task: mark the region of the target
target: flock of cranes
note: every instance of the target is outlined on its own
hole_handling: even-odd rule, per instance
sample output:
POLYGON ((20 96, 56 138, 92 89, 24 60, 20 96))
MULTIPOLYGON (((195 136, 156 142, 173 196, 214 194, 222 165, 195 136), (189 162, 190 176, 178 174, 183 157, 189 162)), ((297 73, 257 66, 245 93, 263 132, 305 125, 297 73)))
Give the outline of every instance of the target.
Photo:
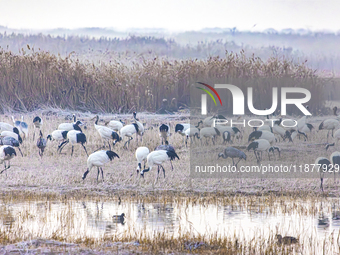
MULTIPOLYGON (((74 148, 75 144, 80 144, 88 157, 87 162, 87 169, 82 178, 84 180, 93 167, 97 167, 97 182, 101 173, 102 179, 104 181, 103 166, 115 158, 119 158, 119 155, 111 150, 115 145, 126 137, 128 138, 123 147, 127 148, 135 135, 138 142, 138 137, 142 137, 145 131, 144 126, 137 118, 137 113, 133 111, 133 123, 125 125, 123 121, 118 121, 112 120, 104 126, 98 124, 99 118, 98 114, 94 119, 94 127, 103 141, 103 146, 98 149, 89 156, 85 145, 87 141, 86 135, 83 132, 81 127, 84 123, 76 119, 76 115, 73 115, 73 122, 69 123, 61 123, 56 131, 55 130, 44 139, 42 131, 43 122, 42 118, 38 116, 33 119, 34 130, 33 137, 34 139, 37 128, 39 131, 39 136, 36 143, 38 150, 39 156, 43 157, 45 149, 49 140, 54 140, 58 142, 57 153, 61 154, 63 149, 67 144, 71 144, 71 156, 73 156, 74 148), (107 142, 109 150, 104 150, 107 142)), ((0 147, 0 164, 4 163, 5 168, 0 173, 10 168, 10 160, 17 155, 14 148, 18 148, 22 156, 23 155, 19 147, 23 140, 28 139, 28 125, 23 120, 23 116, 21 121, 15 121, 12 115, 14 126, 4 122, 0 122, 0 143, 3 147, 0 147)), ((136 157, 138 164, 137 172, 144 178, 144 173, 150 171, 154 165, 158 165, 158 173, 161 166, 165 175, 165 170, 162 164, 166 161, 173 160, 178 157, 173 146, 169 145, 166 137, 171 134, 168 132, 165 138, 165 144, 157 147, 154 152, 150 152, 147 147, 139 147, 136 151, 136 157), (141 168, 141 161, 144 161, 144 169, 141 168), (145 168, 145 162, 147 162, 149 167, 145 168)), ((170 161, 172 169, 173 169, 172 163, 170 161)))
MULTIPOLYGON (((49 140, 58 141, 57 153, 61 153, 66 144, 71 144, 71 157, 73 153, 75 144, 82 146, 87 156, 87 170, 82 176, 84 180, 93 167, 97 167, 97 181, 101 175, 104 180, 103 166, 115 158, 119 158, 118 154, 112 151, 118 142, 125 142, 122 147, 127 149, 134 137, 137 143, 139 137, 142 141, 143 134, 147 130, 137 117, 137 113, 133 111, 133 122, 127 125, 121 120, 112 120, 103 125, 99 125, 99 115, 93 118, 95 128, 104 144, 89 156, 86 147, 87 138, 82 129, 83 122, 79 120, 73 114, 73 122, 62 123, 44 139, 42 132, 43 120, 39 115, 33 119, 34 130, 33 140, 38 129, 39 135, 36 143, 40 157, 43 157, 45 149, 49 140)), ((249 134, 248 139, 247 151, 253 151, 258 164, 263 160, 262 153, 266 152, 270 161, 270 153, 278 152, 280 158, 281 148, 274 145, 279 140, 292 142, 297 136, 301 136, 308 141, 308 135, 314 128, 312 124, 306 122, 306 115, 298 120, 296 126, 288 128, 282 125, 282 118, 275 119, 272 126, 266 125, 256 128, 249 134)), ((218 141, 218 137, 222 137, 222 144, 230 143, 243 138, 244 131, 238 128, 218 124, 214 125, 216 119, 222 120, 226 117, 217 115, 208 117, 194 125, 187 123, 179 123, 175 125, 175 133, 182 136, 187 147, 189 139, 192 143, 198 143, 202 146, 210 141, 214 146, 218 141)), ((168 140, 171 135, 169 123, 160 123, 158 129, 161 144, 151 151, 145 146, 136 148, 135 155, 137 162, 136 174, 144 177, 145 173, 158 166, 157 182, 161 169, 165 178, 165 171, 163 164, 169 160, 173 170, 172 160, 179 159, 174 147, 169 144, 168 140)), ((4 163, 5 168, 1 173, 10 168, 10 160, 17 155, 15 149, 17 148, 23 157, 20 146, 28 137, 28 125, 23 118, 19 121, 12 116, 13 125, 0 121, 0 163, 4 163)), ((340 137, 340 121, 336 118, 329 118, 320 123, 318 130, 328 130, 327 143, 331 131, 335 141, 326 145, 326 150, 330 147, 335 145, 340 137)), ((232 158, 232 163, 235 167, 242 159, 246 160, 247 156, 244 152, 236 148, 229 146, 218 154, 218 158, 232 158), (239 159, 236 163, 233 159, 239 159)), ((320 156, 317 160, 321 165, 340 164, 340 152, 335 151, 329 159, 320 156)), ((321 188, 323 191, 323 174, 321 180, 321 188)), ((286 126, 293 126, 292 123, 286 122, 286 126)), ((337 108, 333 110, 336 116, 337 108)))

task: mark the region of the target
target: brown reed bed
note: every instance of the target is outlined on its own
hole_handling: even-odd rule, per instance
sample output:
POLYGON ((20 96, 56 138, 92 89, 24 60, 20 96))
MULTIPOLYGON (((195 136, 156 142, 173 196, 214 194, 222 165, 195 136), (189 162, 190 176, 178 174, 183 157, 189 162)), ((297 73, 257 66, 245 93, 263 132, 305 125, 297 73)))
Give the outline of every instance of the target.
MULTIPOLYGON (((0 112, 7 112, 13 110, 28 112, 47 106, 56 108, 96 112, 109 112, 123 113, 133 110, 154 112, 159 109, 164 98, 170 100, 177 98, 173 108, 193 106, 190 101, 190 86, 199 81, 215 84, 220 83, 235 83, 245 92, 250 83, 257 92, 253 102, 262 102, 258 107, 271 105, 271 87, 295 86, 307 88, 311 91, 312 97, 310 104, 311 112, 316 113, 323 109, 323 86, 326 79, 320 79, 313 70, 308 68, 305 63, 295 64, 292 60, 279 57, 271 57, 266 62, 255 56, 247 57, 243 50, 239 53, 227 52, 223 57, 215 56, 202 60, 193 59, 181 60, 169 60, 165 58, 143 59, 127 64, 116 61, 95 65, 90 62, 83 63, 71 54, 65 58, 42 51, 37 51, 27 45, 27 49, 21 49, 21 55, 16 55, 4 49, 0 48, 0 112)), ((231 106, 231 100, 228 100, 227 108, 231 106)), ((230 97, 222 93, 226 98, 230 97)))

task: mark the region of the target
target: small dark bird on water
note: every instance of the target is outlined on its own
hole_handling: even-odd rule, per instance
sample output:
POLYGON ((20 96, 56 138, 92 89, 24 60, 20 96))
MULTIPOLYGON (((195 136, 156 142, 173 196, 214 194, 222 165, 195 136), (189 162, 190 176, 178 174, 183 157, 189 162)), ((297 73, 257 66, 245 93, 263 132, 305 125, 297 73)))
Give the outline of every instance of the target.
POLYGON ((124 223, 125 219, 125 214, 123 213, 120 215, 113 215, 112 218, 115 223, 121 223, 122 225, 126 224, 124 223))

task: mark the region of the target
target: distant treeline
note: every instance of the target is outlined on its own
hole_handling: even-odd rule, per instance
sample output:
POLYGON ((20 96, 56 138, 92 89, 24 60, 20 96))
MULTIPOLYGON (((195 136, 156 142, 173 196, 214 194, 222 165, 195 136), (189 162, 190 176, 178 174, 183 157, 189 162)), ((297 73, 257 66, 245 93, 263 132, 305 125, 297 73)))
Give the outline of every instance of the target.
MULTIPOLYGON (((29 45, 21 50, 21 55, 4 49, 0 49, 0 111, 18 110, 23 111, 30 111, 46 106, 84 111, 121 113, 133 110, 154 112, 161 108, 163 99, 168 99, 169 103, 174 97, 178 107, 195 106, 194 102, 190 102, 190 88, 200 81, 212 84, 221 83, 231 83, 237 85, 244 91, 250 86, 254 86, 254 101, 259 110, 272 105, 271 87, 294 86, 308 88, 312 94, 310 105, 311 112, 317 113, 323 109, 324 97, 324 91, 323 86, 325 79, 318 78, 314 71, 306 67, 305 62, 298 64, 285 58, 272 57, 265 61, 255 56, 247 57, 243 51, 236 53, 226 52, 222 57, 216 56, 203 59, 171 60, 164 58, 142 59, 138 62, 130 62, 126 64, 119 61, 113 61, 96 66, 91 63, 85 63, 71 57, 64 57, 52 54, 49 52, 33 50, 29 45)), ((226 107, 232 110, 232 100, 228 100, 226 107)), ((231 96, 222 94, 226 98, 231 96)), ((295 113, 293 109, 290 113, 295 113)))
POLYGON ((190 32, 174 35, 171 40, 164 37, 146 36, 128 36, 124 38, 115 38, 107 37, 95 38, 88 36, 76 36, 72 35, 62 36, 53 36, 41 34, 26 35, 13 33, 9 34, 5 32, 0 35, 0 47, 13 52, 19 54, 22 49, 29 45, 37 51, 40 49, 56 55, 67 56, 73 51, 79 61, 88 61, 95 64, 119 60, 119 61, 128 63, 132 61, 137 61, 142 57, 145 59, 152 59, 156 57, 166 57, 170 60, 179 59, 205 59, 212 56, 224 56, 226 50, 230 52, 239 52, 243 49, 248 57, 253 54, 264 60, 268 60, 271 56, 284 57, 292 60, 297 63, 308 60, 307 65, 311 68, 317 69, 320 74, 324 72, 332 73, 338 76, 338 70, 340 70, 340 49, 338 46, 340 42, 340 35, 335 34, 315 33, 308 33, 303 35, 292 33, 278 33, 274 31, 267 31, 267 33, 260 33, 240 32, 232 31, 219 33, 208 32, 204 33, 194 32, 190 32), (192 43, 185 43, 189 41, 192 43))

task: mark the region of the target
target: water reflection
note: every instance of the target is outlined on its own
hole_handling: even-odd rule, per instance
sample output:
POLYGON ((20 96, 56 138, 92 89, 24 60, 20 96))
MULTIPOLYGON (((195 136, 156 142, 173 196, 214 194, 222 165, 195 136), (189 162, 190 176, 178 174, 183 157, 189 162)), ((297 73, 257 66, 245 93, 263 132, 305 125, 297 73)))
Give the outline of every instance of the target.
POLYGON ((208 204, 204 203, 181 202, 149 203, 133 201, 77 201, 73 200, 57 201, 36 201, 20 202, 8 204, 3 201, 0 205, 0 230, 19 229, 24 233, 29 233, 30 237, 50 238, 54 235, 70 235, 76 238, 87 237, 98 238, 112 236, 120 236, 134 233, 137 235, 143 231, 151 236, 160 232, 176 237, 187 231, 195 234, 208 235, 213 234, 220 237, 232 235, 240 236, 245 239, 249 239, 258 233, 264 236, 268 236, 272 233, 298 237, 302 235, 318 235, 322 236, 340 230, 340 211, 338 201, 332 200, 318 203, 305 201, 274 201, 269 203, 263 199, 255 199, 246 203, 230 204, 226 205, 215 203, 208 204))

